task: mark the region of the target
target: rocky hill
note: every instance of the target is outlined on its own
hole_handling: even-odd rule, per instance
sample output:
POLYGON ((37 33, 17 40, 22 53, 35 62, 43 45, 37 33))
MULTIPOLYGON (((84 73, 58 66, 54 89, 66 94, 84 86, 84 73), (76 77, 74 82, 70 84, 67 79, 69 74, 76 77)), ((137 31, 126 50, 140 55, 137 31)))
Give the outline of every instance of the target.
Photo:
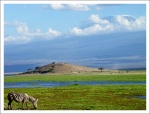
POLYGON ((67 63, 57 62, 58 63, 54 62, 50 64, 49 64, 39 67, 35 67, 35 68, 34 70, 28 69, 28 71, 21 74, 26 74, 41 73, 39 74, 48 73, 53 73, 64 74, 68 74, 75 73, 73 74, 82 73, 95 71, 99 71, 98 69, 94 68, 92 68, 81 66, 76 65, 67 63))

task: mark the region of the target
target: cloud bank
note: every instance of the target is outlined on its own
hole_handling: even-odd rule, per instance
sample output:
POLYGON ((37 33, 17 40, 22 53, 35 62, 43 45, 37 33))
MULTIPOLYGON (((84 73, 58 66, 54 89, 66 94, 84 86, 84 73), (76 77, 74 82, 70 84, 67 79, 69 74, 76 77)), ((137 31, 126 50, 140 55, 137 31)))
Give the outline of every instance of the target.
POLYGON ((90 25, 83 28, 77 27, 73 27, 70 31, 73 35, 80 36, 86 35, 101 34, 117 32, 131 31, 135 31, 146 30, 146 22, 145 17, 134 18, 134 17, 127 15, 120 15, 114 16, 107 18, 100 18, 100 16, 96 14, 92 14, 91 16, 90 14, 89 21, 90 25))
POLYGON ((145 58, 144 58, 141 56, 126 56, 122 57, 118 57, 102 58, 92 58, 78 59, 74 59, 70 60, 72 59, 67 60, 55 59, 51 60, 53 59, 37 59, 21 60, 9 60, 5 61, 5 65, 17 65, 32 64, 30 63, 37 65, 44 65, 50 62, 54 62, 52 61, 58 62, 56 61, 68 62, 74 64, 82 65, 86 66, 90 66, 98 68, 100 66, 98 65, 103 65, 103 67, 111 69, 116 69, 133 68, 145 68, 145 58), (122 62, 119 62, 120 61, 122 62), (135 61, 137 62, 134 62, 135 61))
MULTIPOLYGON (((22 23, 16 22, 12 23, 8 22, 5 22, 5 26, 10 27, 10 26, 14 26, 16 29, 17 35, 15 36, 7 34, 9 35, 4 34, 6 35, 5 36, 4 40, 6 44, 9 43, 25 43, 33 41, 48 40, 56 38, 63 36, 63 37, 68 36, 72 37, 73 36, 84 36, 100 34, 106 34, 118 32, 137 31, 141 31, 146 30, 146 20, 144 16, 142 17, 135 18, 135 17, 127 15, 119 15, 102 18, 97 14, 92 14, 88 17, 87 22, 88 20, 88 25, 76 26, 72 27, 67 33, 63 33, 60 31, 55 30, 50 27, 44 32, 39 28, 33 31, 31 31, 26 23, 22 23)), ((56 9, 64 9, 65 6, 59 4, 52 6, 56 9)), ((71 6, 73 7, 81 7, 78 9, 81 9, 86 6, 78 5, 80 6, 71 6)))
POLYGON ((84 11, 88 11, 91 9, 87 6, 89 5, 81 4, 53 4, 49 5, 44 5, 43 8, 46 9, 59 10, 71 10, 84 11))
POLYGON ((16 27, 16 31, 18 35, 19 36, 15 36, 9 35, 5 36, 4 41, 7 43, 11 42, 12 43, 25 43, 36 40, 36 41, 40 40, 38 41, 43 40, 47 40, 59 37, 60 35, 61 37, 61 32, 58 31, 51 28, 47 28, 49 29, 45 32, 43 32, 38 28, 34 31, 30 31, 29 28, 26 23, 20 23, 16 22, 18 23, 14 22, 16 23, 5 23, 5 26, 14 26, 16 27))

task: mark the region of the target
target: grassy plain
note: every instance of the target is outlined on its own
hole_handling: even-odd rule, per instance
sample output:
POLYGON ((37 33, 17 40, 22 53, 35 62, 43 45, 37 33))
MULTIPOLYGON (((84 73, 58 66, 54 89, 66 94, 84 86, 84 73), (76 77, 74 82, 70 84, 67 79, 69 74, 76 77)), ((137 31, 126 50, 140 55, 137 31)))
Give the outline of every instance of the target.
MULTIPOLYGON (((32 96, 34 96, 39 99, 38 104, 38 109, 36 110, 146 110, 146 100, 144 99, 135 98, 134 96, 141 96, 146 95, 146 86, 144 85, 115 85, 97 86, 75 85, 72 85, 63 87, 45 88, 16 88, 10 89, 12 88, 6 89, 4 91, 4 95, 5 109, 7 109, 7 105, 8 101, 6 96, 8 92, 12 91, 16 92, 27 93, 32 96)), ((13 102, 13 109, 21 108, 21 103, 19 103, 13 102)), ((32 107, 31 102, 29 106, 31 110, 33 106, 32 107)))
POLYGON ((12 76, 5 76, 4 78, 4 82, 21 82, 38 81, 53 81, 57 82, 64 81, 146 81, 146 74, 144 73, 122 73, 124 74, 118 73, 111 74, 109 73, 105 74, 99 73, 90 73, 86 74, 64 74, 58 75, 52 74, 48 75, 48 74, 43 75, 37 74, 22 75, 12 76))
MULTIPOLYGON (((146 99, 137 98, 134 96, 146 96, 146 85, 68 85, 70 86, 65 86, 49 88, 5 88, 4 91, 4 106, 7 111, 7 102, 8 104, 7 96, 8 92, 12 91, 15 92, 26 93, 30 95, 39 99, 38 104, 38 109, 36 110, 146 110, 146 99)), ((142 72, 143 73, 137 72, 133 72, 129 73, 116 73, 112 74, 108 73, 104 74, 105 73, 98 73, 80 74, 76 74, 48 75, 31 75, 11 76, 5 76, 4 78, 4 82, 18 82, 39 81, 146 81, 146 74, 142 72)), ((13 102, 13 109, 16 110, 21 107, 21 103, 19 103, 13 102)), ((33 106, 32 106, 30 102, 29 108, 30 106, 31 111, 33 106)))

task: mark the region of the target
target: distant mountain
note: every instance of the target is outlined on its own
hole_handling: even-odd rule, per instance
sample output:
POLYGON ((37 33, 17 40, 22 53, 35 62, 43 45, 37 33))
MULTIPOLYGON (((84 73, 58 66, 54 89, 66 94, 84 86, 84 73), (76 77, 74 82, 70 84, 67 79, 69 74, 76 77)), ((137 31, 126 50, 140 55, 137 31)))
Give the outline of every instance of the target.
MULTIPOLYGON (((108 21, 111 23, 116 23, 117 22, 116 18, 117 20, 117 14, 116 16, 112 16, 101 18, 108 21)), ((136 21, 136 18, 132 17, 134 16, 126 15, 120 15, 125 19, 126 19, 130 22, 136 21)))
POLYGON ((36 67, 36 65, 34 64, 19 64, 17 65, 4 65, 4 72, 7 73, 19 72, 23 72, 27 71, 27 69, 31 68, 32 69, 36 67))
POLYGON ((118 69, 121 70, 146 70, 146 68, 127 68, 125 69, 118 69))
MULTIPOLYGON (((117 33, 101 35, 89 36, 76 37, 68 38, 61 38, 45 41, 27 43, 27 44, 5 45, 4 50, 4 58, 5 56, 4 62, 5 66, 16 65, 28 65, 26 64, 43 65, 54 61, 57 62, 61 61, 63 62, 67 62, 73 64, 81 65, 89 67, 96 67, 94 68, 102 67, 112 69, 129 68, 146 67, 146 32, 144 31, 139 31, 137 32, 131 32, 117 33)), ((7 68, 6 71, 8 71, 7 68)))

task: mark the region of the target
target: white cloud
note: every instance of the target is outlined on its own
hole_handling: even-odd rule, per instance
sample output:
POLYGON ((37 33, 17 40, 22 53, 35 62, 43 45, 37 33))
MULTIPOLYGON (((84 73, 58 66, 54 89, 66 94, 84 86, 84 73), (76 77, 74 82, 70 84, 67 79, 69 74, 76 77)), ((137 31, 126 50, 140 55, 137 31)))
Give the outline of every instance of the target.
POLYGON ((116 21, 121 25, 126 26, 130 26, 130 22, 122 16, 121 15, 117 15, 116 17, 116 21))
POLYGON ((145 17, 139 17, 140 18, 137 18, 135 22, 134 21, 132 26, 136 29, 143 30, 147 29, 146 28, 146 23, 145 19, 146 21, 145 17))
POLYGON ((42 32, 41 31, 41 29, 37 28, 36 31, 38 33, 42 32))
POLYGON ((45 32, 43 32, 38 28, 34 31, 32 32, 30 31, 28 25, 27 27, 26 23, 8 23, 7 25, 6 23, 6 27, 8 25, 14 26, 16 27, 16 31, 18 34, 17 36, 7 35, 4 39, 5 43, 25 43, 36 40, 36 41, 39 40, 47 40, 59 37, 60 35, 61 37, 61 32, 59 32, 55 30, 51 29, 53 28, 47 28, 49 29, 45 32))
MULTIPOLYGON (((117 27, 121 30, 134 31, 141 30, 145 30, 146 25, 145 20, 145 18, 144 17, 140 17, 134 20, 131 20, 124 17, 124 15, 120 15, 116 16, 116 22, 119 24, 115 27, 119 26, 117 27)), ((132 16, 127 16, 130 17, 132 16)), ((132 18, 134 18, 133 16, 132 18)))
POLYGON ((41 38, 38 40, 46 39, 50 39, 55 38, 61 36, 61 33, 57 31, 50 28, 47 28, 49 29, 45 32, 43 32, 39 29, 35 29, 37 30, 34 32, 29 32, 22 34, 25 36, 32 37, 30 38, 34 40, 35 38, 37 41, 37 38, 41 38))
POLYGON ((95 23, 104 24, 109 24, 109 21, 101 19, 98 15, 93 14, 93 16, 92 14, 89 18, 89 20, 95 23))
MULTIPOLYGON (((38 28, 33 31, 30 31, 30 30, 26 23, 12 22, 14 23, 5 22, 5 26, 12 26, 16 27, 16 31, 18 34, 18 36, 13 36, 9 34, 6 36, 4 41, 7 43, 13 43, 11 42, 18 43, 16 42, 22 43, 20 42, 25 43, 36 40, 36 41, 43 40, 47 40, 55 38, 62 36, 62 34, 67 36, 68 35, 82 36, 99 34, 103 34, 116 32, 133 31, 146 30, 146 22, 145 17, 134 18, 134 17, 126 15, 119 15, 111 17, 111 19, 109 18, 100 18, 100 16, 96 14, 93 14, 89 16, 88 21, 88 25, 81 27, 79 27, 75 26, 70 29, 69 34, 62 33, 58 31, 51 28, 48 28, 48 30, 44 32, 40 31, 42 30, 38 28)), ((58 9, 64 7, 62 6, 57 6, 58 9)), ((78 7, 82 7, 82 4, 81 6, 79 5, 78 7)), ((74 7, 75 9, 75 5, 70 7, 74 7)))
POLYGON ((80 28, 74 27, 71 31, 72 34, 74 35, 81 36, 79 35, 83 36, 95 34, 99 34, 99 33, 103 34, 105 32, 106 34, 107 30, 111 30, 112 29, 111 25, 103 26, 102 26, 99 24, 95 24, 93 25, 82 29, 80 28))
POLYGON ((12 22, 4 22, 4 25, 7 26, 14 26, 15 27, 19 25, 19 22, 17 21, 13 21, 15 22, 10 23, 12 22))
POLYGON ((5 43, 16 43, 14 44, 22 43, 26 43, 30 41, 31 39, 29 37, 25 36, 15 36, 17 37, 13 36, 6 36, 4 39, 5 43))
POLYGON ((57 37, 61 35, 61 33, 57 31, 50 28, 49 27, 47 34, 49 35, 47 36, 52 36, 57 37))
POLYGON ((82 28, 78 27, 74 27, 70 30, 71 32, 71 34, 79 36, 81 35, 85 35, 100 34, 110 33, 115 32, 132 31, 145 30, 146 28, 146 24, 145 19, 144 17, 134 18, 130 16, 124 15, 118 15, 111 18, 114 18, 109 20, 100 18, 99 15, 93 14, 91 16, 90 14, 88 21, 89 19, 89 26, 83 27, 82 28))
POLYGON ((18 33, 23 33, 30 32, 28 30, 28 26, 24 23, 19 23, 21 24, 18 24, 16 29, 18 33))
POLYGON ((12 36, 6 36, 4 40, 5 42, 9 42, 17 40, 16 39, 16 38, 12 36))
POLYGON ((103 9, 102 7, 98 6, 96 6, 96 10, 99 11, 103 9))
POLYGON ((8 22, 4 22, 4 25, 7 26, 12 26, 12 24, 8 22))
POLYGON ((55 10, 61 10, 65 9, 65 5, 59 4, 51 4, 50 7, 55 10))
POLYGON ((70 4, 68 5, 69 9, 83 11, 89 11, 90 10, 88 6, 83 4, 70 4))
POLYGON ((83 30, 79 28, 75 27, 71 30, 72 35, 73 34, 78 35, 82 35, 83 34, 83 30))
POLYGON ((44 6, 45 10, 46 9, 61 10, 70 10, 83 11, 88 11, 91 9, 87 6, 89 5, 81 4, 50 4, 52 5, 44 6))
POLYGON ((110 22, 109 24, 109 21, 101 19, 98 15, 92 14, 89 18, 90 23, 93 23, 89 26, 84 28, 73 27, 71 30, 71 34, 80 36, 81 35, 87 35, 98 34, 102 34, 107 33, 111 31, 113 31, 114 27, 110 22))
POLYGON ((118 15, 115 17, 116 21, 115 26, 116 24, 116 29, 121 30, 130 30, 131 32, 132 28, 131 23, 132 25, 131 21, 128 20, 121 15, 118 15))

